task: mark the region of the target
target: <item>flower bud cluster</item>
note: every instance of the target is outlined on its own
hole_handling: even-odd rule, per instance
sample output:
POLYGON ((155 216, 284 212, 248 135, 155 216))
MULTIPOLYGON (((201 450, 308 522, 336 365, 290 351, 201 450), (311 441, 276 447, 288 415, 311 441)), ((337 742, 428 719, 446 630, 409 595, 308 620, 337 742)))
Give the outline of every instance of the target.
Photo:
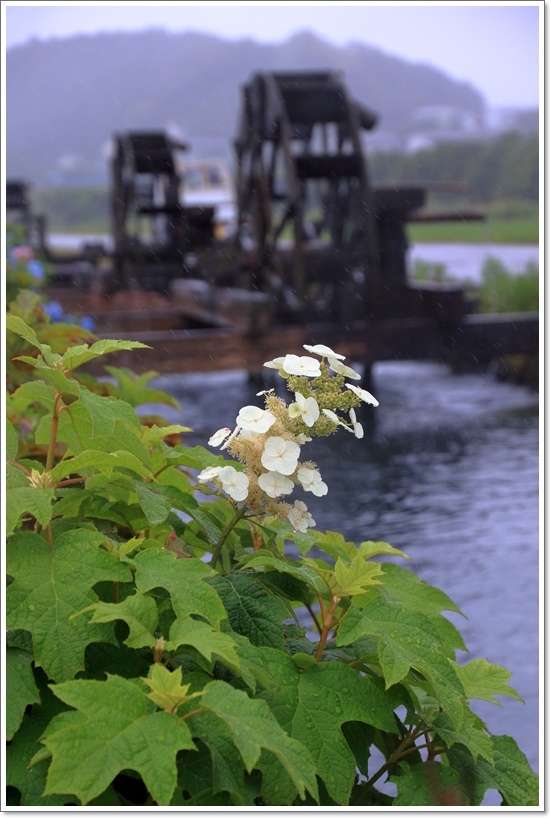
POLYGON ((356 418, 355 409, 363 402, 376 406, 378 402, 371 394, 346 380, 358 380, 361 376, 343 363, 344 357, 324 345, 304 346, 307 351, 319 357, 289 355, 267 362, 264 366, 277 370, 295 397, 289 406, 271 390, 261 393, 265 398, 265 410, 255 406, 245 406, 239 411, 234 431, 227 427, 219 430, 210 438, 209 445, 219 447, 245 466, 245 471, 229 466, 208 467, 197 476, 200 483, 213 482, 236 502, 246 502, 255 516, 278 516, 288 520, 295 530, 304 532, 315 523, 304 502, 296 499, 293 505, 282 499, 291 494, 296 486, 317 496, 324 496, 329 489, 312 461, 300 462, 301 448, 315 436, 327 436, 342 427, 359 438, 363 437, 363 428, 356 418))

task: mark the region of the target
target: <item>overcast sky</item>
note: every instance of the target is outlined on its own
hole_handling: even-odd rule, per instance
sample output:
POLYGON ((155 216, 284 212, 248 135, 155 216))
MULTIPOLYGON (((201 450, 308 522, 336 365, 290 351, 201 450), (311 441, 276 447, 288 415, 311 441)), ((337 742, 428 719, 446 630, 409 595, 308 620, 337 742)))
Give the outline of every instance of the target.
POLYGON ((7 0, 2 3, 4 48, 9 48, 35 38, 45 39, 109 31, 135 31, 155 27, 174 32, 199 31, 230 39, 251 37, 261 42, 282 42, 298 31, 309 30, 328 42, 341 46, 353 40, 374 46, 388 53, 411 61, 428 63, 443 70, 454 78, 474 83, 492 106, 536 106, 539 100, 540 58, 544 2, 502 3, 460 3, 326 2, 165 2, 118 3, 94 2, 48 4, 7 0))

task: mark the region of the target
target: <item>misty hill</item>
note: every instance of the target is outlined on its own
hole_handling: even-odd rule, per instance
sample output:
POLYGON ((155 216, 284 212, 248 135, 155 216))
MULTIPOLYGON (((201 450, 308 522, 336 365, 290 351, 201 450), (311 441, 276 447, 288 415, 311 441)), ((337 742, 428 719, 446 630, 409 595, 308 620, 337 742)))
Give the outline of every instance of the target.
POLYGON ((113 132, 134 129, 168 129, 189 141, 196 154, 226 153, 230 158, 240 112, 241 87, 254 72, 264 70, 342 70, 351 95, 379 114, 379 128, 406 134, 417 109, 430 106, 449 106, 480 117, 486 106, 481 93, 470 84, 456 81, 439 70, 424 64, 412 63, 358 43, 338 48, 307 32, 299 33, 281 45, 261 44, 251 39, 229 41, 199 33, 174 34, 155 29, 144 32, 105 34, 26 43, 6 51, 7 76, 7 176, 22 177, 37 184, 55 181, 55 171, 82 181, 106 173, 108 148, 113 132))

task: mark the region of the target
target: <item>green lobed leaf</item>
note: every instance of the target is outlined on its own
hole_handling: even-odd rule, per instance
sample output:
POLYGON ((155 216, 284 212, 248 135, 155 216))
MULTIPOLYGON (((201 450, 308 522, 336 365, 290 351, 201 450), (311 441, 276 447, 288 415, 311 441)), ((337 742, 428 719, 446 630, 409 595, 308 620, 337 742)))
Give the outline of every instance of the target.
POLYGON ((411 668, 418 669, 431 684, 435 698, 448 713, 458 728, 461 724, 465 694, 454 663, 448 659, 439 636, 430 619, 417 612, 381 598, 375 598, 360 611, 352 606, 341 622, 337 635, 337 645, 348 645, 365 635, 373 635, 379 638, 378 653, 387 688, 403 680, 411 668))
POLYGON ((74 680, 52 686, 53 691, 63 702, 77 710, 64 715, 63 722, 53 723, 43 742, 53 754, 48 774, 46 793, 71 792, 78 796, 84 806, 102 793, 119 772, 127 768, 140 774, 152 797, 160 806, 169 805, 177 782, 176 755, 179 751, 195 747, 188 726, 174 714, 165 712, 151 712, 151 705, 145 692, 134 683, 118 676, 108 676, 106 681, 86 680, 74 680))
POLYGON ((157 661, 151 666, 147 677, 142 677, 142 681, 151 689, 146 696, 159 707, 168 712, 176 712, 181 705, 201 694, 197 693, 189 693, 190 684, 182 685, 182 671, 181 666, 172 671, 157 661))
POLYGON ((400 764, 400 774, 392 775, 389 780, 397 786, 398 793, 393 802, 393 807, 451 807, 468 805, 468 799, 462 788, 461 777, 457 771, 443 764, 435 762, 427 762, 418 764, 400 764))
POLYGON ((457 605, 443 591, 430 585, 425 581, 416 576, 412 571, 390 563, 385 563, 381 566, 384 574, 382 581, 386 592, 391 600, 396 601, 409 608, 418 611, 427 615, 440 613, 444 610, 452 611, 459 614, 464 615, 457 605))
POLYGON ((135 490, 138 498, 138 501, 150 525, 156 525, 164 522, 167 518, 171 510, 171 503, 164 495, 152 488, 139 481, 133 481, 135 490))
POLYGON ((44 668, 49 677, 55 680, 69 679, 84 668, 84 652, 87 644, 96 641, 114 641, 111 625, 89 623, 84 617, 69 621, 72 615, 97 601, 97 596, 91 589, 93 585, 102 580, 126 582, 131 579, 129 568, 121 563, 118 558, 99 549, 98 545, 106 539, 104 535, 84 529, 67 532, 56 538, 52 550, 44 538, 31 532, 21 532, 8 541, 6 551, 7 573, 15 579, 6 592, 7 607, 6 620, 8 627, 25 629, 32 632, 36 665, 44 668))
POLYGON ((157 605, 152 597, 137 592, 118 603, 99 602, 81 611, 79 615, 87 611, 94 611, 90 623, 104 623, 119 620, 125 621, 129 628, 129 636, 123 641, 127 646, 136 649, 144 647, 154 647, 156 640, 154 633, 157 626, 158 618, 157 605))
POLYGON ((251 699, 242 691, 233 688, 221 681, 213 681, 205 687, 202 699, 202 706, 212 710, 230 729, 233 739, 248 772, 254 768, 258 761, 263 748, 276 756, 278 760, 292 779, 301 798, 305 797, 306 789, 317 799, 318 791, 314 763, 306 747, 289 736, 279 725, 266 702, 260 699, 251 699))
POLYGON ((467 705, 464 705, 463 719, 459 726, 455 725, 446 713, 438 713, 432 721, 432 727, 436 735, 436 743, 442 743, 448 748, 456 744, 461 744, 469 750, 474 759, 485 758, 489 763, 493 763, 493 748, 491 739, 485 726, 481 719, 469 709, 467 705))
POLYGON ((334 568, 335 577, 345 595, 350 596, 364 593, 366 587, 380 584, 378 577, 382 572, 380 564, 366 562, 359 554, 351 560, 349 565, 343 562, 341 558, 338 559, 334 568))
POLYGON ((25 715, 21 726, 6 749, 6 771, 5 784, 17 789, 21 793, 20 806, 35 810, 41 807, 60 806, 76 801, 69 793, 62 794, 44 795, 49 760, 44 760, 36 764, 29 770, 30 763, 42 746, 38 743, 40 738, 52 717, 64 707, 60 701, 54 698, 50 691, 40 691, 44 703, 32 707, 30 713, 25 715))
POLYGON ((168 651, 175 653, 182 645, 189 645, 193 647, 210 661, 214 661, 214 657, 219 658, 227 666, 239 672, 240 662, 236 650, 236 641, 228 634, 216 630, 205 622, 189 617, 178 619, 171 626, 166 647, 168 651))
POLYGON ((481 757, 475 762, 466 749, 459 746, 453 747, 447 754, 451 767, 460 771, 462 780, 468 783, 472 790, 471 804, 479 804, 488 789, 496 789, 501 794, 505 806, 535 807, 539 805, 539 779, 530 766, 526 757, 513 738, 505 735, 491 737, 493 748, 493 764, 481 757))
POLYGON ((84 451, 72 457, 66 458, 53 468, 51 474, 53 479, 58 482, 72 474, 76 474, 86 469, 93 468, 110 477, 114 468, 123 468, 128 469, 144 477, 151 477, 151 471, 132 453, 125 451, 104 452, 100 451, 84 451))
POLYGON ((358 548, 358 552, 364 559, 368 559, 374 556, 385 555, 389 555, 398 556, 407 559, 411 559, 408 555, 402 551, 392 546, 388 543, 381 541, 364 541, 359 544, 358 548))
POLYGON ((149 346, 140 342, 125 340, 118 340, 102 339, 89 346, 86 344, 76 345, 69 348, 62 357, 62 363, 65 368, 69 370, 73 370, 82 365, 96 358, 112 352, 142 348, 150 348, 149 346))
POLYGON ((39 489, 28 485, 6 489, 6 532, 13 532, 16 528, 21 517, 30 514, 44 527, 48 525, 52 517, 52 503, 55 497, 54 489, 48 488, 39 489))
MULTIPOLYGON (((67 374, 60 369, 52 367, 38 360, 34 364, 36 372, 49 383, 69 402, 81 396, 82 390, 80 384, 76 381, 68 377, 67 374)), ((23 360, 29 363, 29 359, 25 356, 21 356, 18 360, 23 360)))
MULTIPOLYGON (((58 441, 66 443, 74 455, 90 450, 96 450, 108 452, 125 450, 134 454, 146 467, 150 468, 151 458, 148 448, 141 440, 141 424, 138 417, 132 408, 123 401, 113 398, 101 396, 83 389, 80 399, 72 402, 60 416, 58 431, 58 441)), ((48 442, 50 433, 49 423, 45 422, 37 433, 37 442, 48 442)))
POLYGON ((139 552, 134 558, 136 569, 136 586, 140 592, 145 593, 155 588, 164 588, 170 593, 172 605, 177 618, 182 620, 192 614, 201 616, 215 628, 219 628, 221 621, 227 618, 225 609, 215 589, 203 579, 213 576, 214 572, 209 566, 195 558, 180 559, 172 552, 165 550, 151 550, 139 552))
POLYGON ((481 658, 472 661, 463 666, 459 666, 457 671, 468 699, 482 699, 500 705, 501 703, 496 699, 495 695, 509 696, 523 702, 523 700, 516 690, 507 684, 511 676, 511 672, 500 666, 491 664, 485 659, 481 658))
POLYGON ((283 620, 288 617, 288 609, 282 600, 270 593, 255 573, 234 573, 226 577, 218 576, 209 579, 209 583, 217 592, 224 605, 232 630, 247 637, 255 645, 265 645, 281 649, 284 643, 283 620))
POLYGON ((19 648, 13 648, 7 647, 5 657, 6 679, 6 689, 7 693, 6 700, 5 723, 7 741, 11 740, 19 728, 27 706, 34 703, 40 702, 39 692, 35 682, 32 668, 33 654, 19 648))
POLYGON ((392 697, 385 693, 381 682, 375 678, 361 675, 349 666, 339 662, 323 662, 300 673, 290 657, 284 660, 279 652, 263 648, 263 666, 273 685, 259 695, 269 703, 272 711, 284 729, 306 746, 315 762, 317 772, 324 782, 330 796, 337 804, 346 805, 356 777, 356 760, 343 735, 341 728, 345 722, 360 721, 391 733, 397 732, 393 711, 395 704, 392 697))
POLYGON ((118 391, 122 399, 134 406, 138 406, 147 403, 160 403, 172 406, 178 410, 180 407, 178 400, 167 392, 149 387, 148 385, 151 380, 159 374, 154 371, 149 371, 138 375, 131 370, 126 368, 119 368, 111 366, 104 366, 105 370, 118 381, 118 391))

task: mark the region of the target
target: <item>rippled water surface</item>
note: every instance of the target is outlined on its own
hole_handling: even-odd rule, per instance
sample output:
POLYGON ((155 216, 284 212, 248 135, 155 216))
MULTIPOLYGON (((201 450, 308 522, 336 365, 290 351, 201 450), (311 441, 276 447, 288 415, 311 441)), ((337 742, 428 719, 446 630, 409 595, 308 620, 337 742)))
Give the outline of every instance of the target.
MULTIPOLYGON (((461 632, 470 653, 458 656, 459 662, 481 657, 512 670, 511 682, 526 702, 502 697, 503 708, 483 702, 473 705, 493 733, 513 735, 534 768, 538 767, 539 728, 538 709, 538 600, 539 566, 538 471, 539 437, 538 396, 526 388, 497 382, 489 375, 452 375, 446 367, 433 363, 381 363, 375 367, 373 391, 381 405, 367 410, 366 435, 361 442, 345 432, 310 444, 309 455, 318 465, 330 491, 325 498, 308 497, 308 506, 320 530, 337 530, 353 541, 386 540, 412 557, 408 566, 425 580, 445 591, 467 616, 449 615, 461 632)), ((178 397, 183 411, 173 417, 195 428, 187 442, 204 444, 217 428, 232 425, 241 405, 260 402, 243 372, 157 378, 155 383, 178 397)), ((500 803, 489 796, 484 804, 500 803)))

